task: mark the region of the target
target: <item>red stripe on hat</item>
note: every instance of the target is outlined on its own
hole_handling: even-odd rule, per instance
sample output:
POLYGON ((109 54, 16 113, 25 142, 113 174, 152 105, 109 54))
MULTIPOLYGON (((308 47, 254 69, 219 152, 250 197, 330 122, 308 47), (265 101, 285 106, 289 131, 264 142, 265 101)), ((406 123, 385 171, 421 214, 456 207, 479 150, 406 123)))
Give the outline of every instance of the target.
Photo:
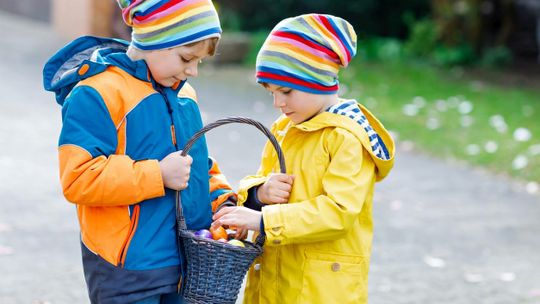
POLYGON ((143 21, 157 14, 166 10, 175 5, 184 1, 186 0, 171 0, 169 1, 168 1, 156 10, 151 13, 147 15, 141 16, 139 15, 134 18, 135 20, 139 21, 143 21))
POLYGON ((323 46, 308 40, 296 34, 282 31, 276 31, 271 34, 272 35, 282 37, 294 40, 304 44, 314 49, 321 51, 325 53, 329 56, 337 61, 341 61, 338 55, 334 52, 323 46))
POLYGON ((287 82, 302 86, 321 91, 337 91, 338 87, 339 86, 335 85, 328 87, 312 83, 296 78, 288 76, 279 75, 271 73, 263 72, 258 72, 257 71, 256 76, 260 78, 266 78, 278 80, 287 82))
POLYGON ((336 32, 334 28, 330 23, 326 17, 327 16, 319 15, 320 19, 323 24, 334 36, 336 41, 338 41, 342 46, 345 51, 347 59, 347 63, 351 61, 351 55, 348 50, 348 49, 341 40, 339 36, 336 32))

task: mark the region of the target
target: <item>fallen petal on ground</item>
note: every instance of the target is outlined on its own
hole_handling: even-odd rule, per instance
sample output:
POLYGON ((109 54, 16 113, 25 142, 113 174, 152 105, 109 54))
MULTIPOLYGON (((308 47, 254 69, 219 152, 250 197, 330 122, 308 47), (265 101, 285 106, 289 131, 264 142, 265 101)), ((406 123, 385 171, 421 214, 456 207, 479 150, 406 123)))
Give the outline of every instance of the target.
POLYGON ((443 259, 431 256, 425 256, 424 258, 424 262, 429 266, 435 268, 443 268, 446 266, 446 262, 443 259))

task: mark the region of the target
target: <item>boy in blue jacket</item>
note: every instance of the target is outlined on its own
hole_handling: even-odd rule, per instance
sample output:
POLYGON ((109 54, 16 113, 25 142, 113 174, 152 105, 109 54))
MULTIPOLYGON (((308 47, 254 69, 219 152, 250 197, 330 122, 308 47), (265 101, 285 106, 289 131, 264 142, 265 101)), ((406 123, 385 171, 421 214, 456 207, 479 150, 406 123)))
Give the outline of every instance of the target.
POLYGON ((132 43, 114 39, 91 37, 81 37, 63 48, 48 61, 44 69, 44 84, 46 89, 56 93, 56 100, 62 107, 63 125, 59 141, 60 178, 64 194, 68 201, 76 204, 81 231, 81 244, 85 277, 91 303, 181 303, 181 297, 177 294, 183 260, 177 245, 175 211, 176 196, 181 196, 188 229, 201 229, 210 227, 212 214, 224 205, 234 205, 236 197, 209 154, 203 137, 191 149, 191 156, 182 157, 179 150, 193 134, 203 126, 194 91, 186 82, 187 77, 196 77, 199 62, 206 57, 214 55, 216 46, 221 34, 219 19, 211 0, 118 0, 125 22, 133 28, 132 43))

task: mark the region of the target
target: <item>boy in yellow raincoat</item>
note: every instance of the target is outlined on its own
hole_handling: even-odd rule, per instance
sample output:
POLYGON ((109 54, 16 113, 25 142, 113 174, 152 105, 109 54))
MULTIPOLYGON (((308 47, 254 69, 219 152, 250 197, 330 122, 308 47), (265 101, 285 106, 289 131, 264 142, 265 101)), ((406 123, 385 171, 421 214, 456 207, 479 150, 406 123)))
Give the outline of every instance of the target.
POLYGON ((258 53, 256 69, 257 81, 273 94, 274 106, 284 114, 273 123, 272 130, 283 150, 288 170, 287 174, 275 174, 279 169, 278 157, 271 144, 266 144, 257 175, 244 178, 240 183, 239 201, 244 207, 225 207, 214 215, 214 226, 227 225, 258 231, 266 236, 264 252, 255 262, 249 271, 244 303, 367 303, 368 270, 373 233, 372 208, 374 184, 384 178, 393 166, 394 152, 393 140, 383 126, 369 111, 354 100, 341 98, 337 95, 339 67, 346 67, 356 52, 356 35, 352 26, 343 19, 329 15, 309 14, 283 20, 273 30, 258 53))

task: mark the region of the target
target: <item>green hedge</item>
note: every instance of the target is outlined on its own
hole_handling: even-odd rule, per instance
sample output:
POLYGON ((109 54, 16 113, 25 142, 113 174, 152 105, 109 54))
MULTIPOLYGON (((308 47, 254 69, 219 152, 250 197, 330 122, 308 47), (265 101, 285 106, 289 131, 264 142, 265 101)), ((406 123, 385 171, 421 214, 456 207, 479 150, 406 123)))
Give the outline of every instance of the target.
POLYGON ((215 0, 225 30, 237 30, 253 32, 272 29, 281 19, 307 13, 323 13, 335 15, 343 18, 352 23, 360 37, 381 36, 406 38, 408 29, 404 20, 404 15, 411 15, 415 18, 423 18, 429 14, 430 9, 429 0, 410 0, 406 1, 388 0, 278 0, 215 0))

